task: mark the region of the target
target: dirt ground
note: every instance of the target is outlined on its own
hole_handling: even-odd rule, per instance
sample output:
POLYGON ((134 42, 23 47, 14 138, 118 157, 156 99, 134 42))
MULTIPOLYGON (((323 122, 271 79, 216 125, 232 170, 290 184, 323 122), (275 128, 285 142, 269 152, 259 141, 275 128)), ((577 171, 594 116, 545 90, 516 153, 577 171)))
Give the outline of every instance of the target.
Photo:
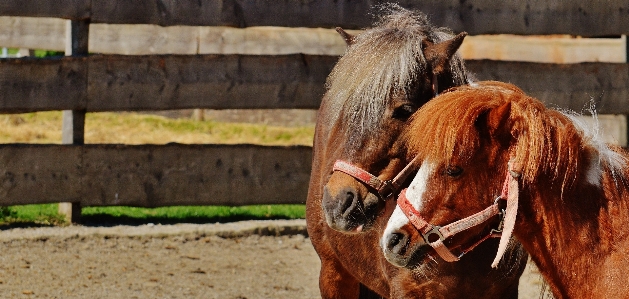
MULTIPOLYGON (((218 298, 239 299, 270 298, 319 298, 317 283, 320 262, 305 233, 305 220, 278 221, 248 221, 224 224, 194 224, 94 227, 74 226, 70 227, 11 229, 0 232, 0 298, 218 298)), ((536 273, 528 273, 521 281, 521 298, 539 298, 540 282, 536 273)))

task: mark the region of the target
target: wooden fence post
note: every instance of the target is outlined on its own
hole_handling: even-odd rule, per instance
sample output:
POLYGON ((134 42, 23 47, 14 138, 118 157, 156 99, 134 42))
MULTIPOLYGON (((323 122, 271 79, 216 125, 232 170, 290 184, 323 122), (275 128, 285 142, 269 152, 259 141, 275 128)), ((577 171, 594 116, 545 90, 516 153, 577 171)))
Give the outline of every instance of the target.
MULTIPOLYGON (((66 39, 65 56, 81 56, 88 55, 89 25, 89 20, 66 20, 66 39)), ((85 110, 63 110, 62 133, 62 144, 68 144, 80 145, 84 144, 84 138, 85 110)), ((59 204, 58 212, 64 216, 67 222, 72 223, 77 223, 80 221, 81 207, 80 202, 63 202, 59 204)))

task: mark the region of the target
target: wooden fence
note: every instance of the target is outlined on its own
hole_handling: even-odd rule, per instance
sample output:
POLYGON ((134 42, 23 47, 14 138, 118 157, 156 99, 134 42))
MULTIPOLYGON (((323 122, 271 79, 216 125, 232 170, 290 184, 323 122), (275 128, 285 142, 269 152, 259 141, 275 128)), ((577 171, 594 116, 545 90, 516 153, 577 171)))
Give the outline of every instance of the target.
MULTIPOLYGON (((196 108, 220 109, 285 108, 317 109, 324 91, 324 80, 337 60, 337 56, 305 54, 273 55, 214 54, 202 55, 88 55, 89 24, 154 24, 162 26, 263 26, 364 28, 371 24, 371 7, 380 1, 322 0, 305 1, 177 0, 17 0, 0 2, 0 16, 61 18, 72 20, 68 30, 67 57, 54 59, 0 59, 0 114, 49 110, 64 110, 64 145, 0 144, 1 205, 53 202, 75 202, 75 207, 86 206, 126 205, 148 207, 178 205, 305 203, 311 162, 311 149, 307 147, 270 147, 251 145, 83 145, 83 125, 85 112, 157 110, 196 108)), ((424 11, 435 24, 474 34, 567 34, 598 37, 629 34, 629 1, 519 1, 515 3, 494 0, 442 1, 406 1, 398 2, 403 6, 424 11)), ((511 82, 549 104, 580 111, 592 97, 602 114, 629 114, 629 64, 596 62, 564 64, 480 60, 468 60, 467 65, 479 78, 511 82)))

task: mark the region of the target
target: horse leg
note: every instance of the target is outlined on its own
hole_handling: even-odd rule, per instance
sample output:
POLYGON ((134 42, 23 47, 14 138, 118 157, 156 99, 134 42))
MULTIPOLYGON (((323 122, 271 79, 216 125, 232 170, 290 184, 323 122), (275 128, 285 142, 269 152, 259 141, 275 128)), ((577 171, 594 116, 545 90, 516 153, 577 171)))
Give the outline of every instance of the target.
POLYGON ((350 274, 336 261, 326 261, 322 260, 321 269, 319 280, 319 285, 322 299, 358 299, 360 294, 360 283, 350 274))

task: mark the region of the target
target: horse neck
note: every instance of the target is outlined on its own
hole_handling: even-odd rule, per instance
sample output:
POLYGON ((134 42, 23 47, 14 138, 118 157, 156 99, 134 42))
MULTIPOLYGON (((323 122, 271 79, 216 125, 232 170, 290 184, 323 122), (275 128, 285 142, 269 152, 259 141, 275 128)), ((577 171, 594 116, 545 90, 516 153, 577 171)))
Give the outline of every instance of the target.
POLYGON ((520 202, 518 210, 518 220, 514 233, 528 251, 557 298, 605 298, 617 296, 619 291, 625 294, 629 285, 629 279, 622 272, 627 267, 626 256, 629 252, 629 230, 626 223, 629 219, 629 195, 623 182, 617 182, 610 174, 604 174, 599 187, 585 183, 577 184, 574 189, 561 192, 560 187, 548 180, 533 187, 524 188, 520 194, 520 202), (614 261, 626 261, 621 264, 614 261))

